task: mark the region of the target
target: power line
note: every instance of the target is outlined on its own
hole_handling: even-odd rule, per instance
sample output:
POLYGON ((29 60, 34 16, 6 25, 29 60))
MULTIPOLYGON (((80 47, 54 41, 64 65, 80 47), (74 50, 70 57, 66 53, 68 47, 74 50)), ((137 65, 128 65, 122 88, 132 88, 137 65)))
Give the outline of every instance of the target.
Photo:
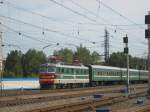
MULTIPOLYGON (((121 17, 130 22, 143 29, 143 27, 139 26, 139 24, 138 24, 132 20, 125 16, 120 13, 114 9, 110 7, 101 1, 97 0, 96 1, 102 5, 107 8, 121 17)), ((145 29, 146 28, 144 28, 144 29, 145 29)))
POLYGON ((0 24, 1 25, 9 30, 14 32, 15 33, 19 35, 21 35, 25 37, 33 40, 36 41, 47 44, 51 44, 47 42, 49 40, 46 41, 40 40, 36 38, 25 34, 15 30, 12 28, 11 28, 8 26, 1 23, 0 24))
MULTIPOLYGON (((74 0, 68 0, 71 2, 75 5, 82 9, 95 16, 96 17, 98 17, 97 14, 96 14, 88 9, 83 7, 79 4, 73 1, 74 0)), ((107 23, 108 23, 108 21, 102 17, 100 17, 101 19, 107 23)))
POLYGON ((85 18, 93 22, 95 22, 97 21, 89 17, 88 16, 81 13, 70 8, 54 0, 48 0, 50 1, 68 10, 72 12, 85 18))
MULTIPOLYGON (((83 15, 83 14, 73 10, 73 9, 70 8, 60 3, 55 1, 56 0, 48 0, 66 9, 70 11, 83 17, 89 20, 96 23, 98 22, 95 20, 93 21, 93 19, 91 20, 91 18, 87 17, 89 16, 83 15)), ((130 20, 130 22, 134 23, 135 25, 139 25, 134 22, 130 20)), ((121 16, 127 19, 129 22, 129 19, 127 17, 121 16)), ((118 27, 119 30, 124 31, 123 29, 119 28, 118 27)), ((99 2, 99 1, 98 0, 98 2, 99 2)), ((105 5, 105 4, 104 3, 104 5, 105 5)), ((106 6, 107 6, 107 5, 106 4, 106 6)))
MULTIPOLYGON (((34 15, 39 16, 46 19, 56 22, 60 22, 61 23, 60 21, 53 17, 43 15, 39 13, 28 10, 20 7, 18 7, 13 4, 9 2, 8 2, 4 1, 6 2, 0 3, 1 4, 7 5, 12 7, 18 10, 21 10, 25 12, 30 13, 34 15), (7 4, 5 4, 5 3, 6 3, 7 4)), ((67 23, 72 23, 72 21, 69 22, 67 19, 67 23)), ((62 23, 65 24, 66 26, 66 23, 62 23)))
POLYGON ((23 21, 19 20, 9 17, 1 15, 0 16, 1 17, 6 18, 17 22, 22 23, 26 25, 31 26, 35 28, 42 29, 46 31, 58 34, 62 36, 68 37, 71 38, 69 37, 76 39, 84 41, 89 42, 93 44, 96 43, 96 42, 85 39, 80 39, 82 38, 77 37, 67 34, 64 33, 59 31, 53 30, 48 28, 44 28, 36 25, 30 24, 32 23, 27 23, 23 21))
MULTIPOLYGON (((46 29, 48 28, 44 28, 44 30, 48 31, 46 29)), ((67 37, 70 37, 70 35, 67 35, 67 37)), ((61 35, 65 36, 63 34, 65 33, 59 35, 61 35)), ((43 29, 41 26, 40 29, 43 29)), ((55 31, 56 34, 55 30, 53 33, 53 31, 52 29, 53 34, 55 31)), ((93 42, 91 41, 91 43, 95 43, 93 42)), ((104 25, 109 25, 107 24, 106 24, 104 25)), ((97 24, 96 20, 95 21, 97 24)), ((114 27, 116 26, 115 24, 114 27)), ((55 0, 53 0, 51 0, 53 1, 55 0)), ((92 22, 94 22, 93 20, 92 22)), ((74 38, 76 38, 75 36, 74 38)), ((56 2, 57 1, 55 1, 55 2, 56 2)), ((73 9, 72 8, 72 10, 73 10, 73 9)), ((81 14, 82 14, 82 13, 81 12, 81 14)), ((87 17, 88 17, 88 16, 87 15, 87 17)), ((86 17, 85 16, 85 18, 86 18, 86 17)), ((99 23, 99 25, 100 25, 100 24, 99 23)), ((110 25, 111 25, 111 24, 110 23, 110 25)), ((113 25, 113 24, 112 23, 112 25, 113 25)), ((134 23, 134 25, 135 25, 135 24, 134 23)), ((118 24, 118 26, 119 26, 119 25, 118 24)), ((136 26, 137 26, 137 25, 136 24, 136 26)), ((57 34, 58 34, 59 33, 57 33, 57 34)))
POLYGON ((145 24, 135 24, 137 25, 133 24, 109 24, 95 23, 90 23, 88 22, 84 23, 86 22, 82 23, 80 21, 80 24, 85 25, 83 24, 87 24, 99 26, 106 26, 119 27, 127 27, 140 26, 145 26, 145 24))
MULTIPOLYGON (((29 12, 43 17, 50 18, 46 16, 44 16, 40 14, 31 11, 31 12, 25 9, 19 8, 20 9, 24 10, 29 12)), ((111 26, 114 26, 114 27, 118 25, 113 25, 113 24, 98 24, 98 25, 111 25, 111 26)), ((74 13, 78 11, 76 11, 74 12, 74 10, 73 10, 70 7, 71 11, 73 11, 74 13)), ((53 0, 49 0, 54 2, 57 2, 53 0)), ((61 4, 58 2, 57 3, 59 3, 59 5, 63 5, 64 6, 63 4, 61 4)), ((84 10, 87 10, 87 9, 82 7, 84 10)), ((95 15, 95 14, 93 14, 92 12, 90 12, 91 14, 95 15)), ((124 29, 120 29, 119 27, 118 29, 123 30, 124 31, 124 29)), ((76 13, 76 14, 79 14, 79 13, 76 13)), ((96 20, 93 21, 96 22, 96 20)), ((138 23, 137 25, 139 25, 138 23)), ((120 26, 119 24, 118 26, 120 26)), ((75 2, 72 2, 75 3, 75 2)), ((65 6, 66 7, 66 6, 65 6)), ((80 6, 81 7, 81 6, 80 6)), ((17 7, 16 7, 17 8, 17 7)), ((88 17, 88 16, 87 16, 88 17)), ((93 23, 94 24, 94 23, 93 23)), ((123 26, 123 25, 122 25, 123 26)), ((93 42, 92 43, 93 43, 93 42)))
POLYGON ((40 41, 38 42, 44 43, 50 45, 54 45, 53 43, 55 43, 55 45, 59 45, 61 44, 68 45, 76 46, 77 48, 77 45, 70 43, 59 43, 52 41, 47 40, 43 39, 46 41, 40 40, 32 36, 30 36, 26 34, 15 30, 9 27, 8 26, 1 23, 0 24, 1 25, 11 31, 19 35, 21 35, 27 38, 31 39, 35 41, 40 41), (51 43, 48 43, 49 42, 51 43))

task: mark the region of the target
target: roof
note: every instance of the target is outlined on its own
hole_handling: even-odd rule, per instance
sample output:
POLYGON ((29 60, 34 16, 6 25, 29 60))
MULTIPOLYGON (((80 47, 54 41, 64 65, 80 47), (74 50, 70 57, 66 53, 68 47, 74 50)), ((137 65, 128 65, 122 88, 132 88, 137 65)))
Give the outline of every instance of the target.
MULTIPOLYGON (((117 70, 121 70, 126 71, 128 69, 124 68, 114 67, 109 66, 95 65, 91 65, 92 68, 97 68, 104 69, 117 70)), ((136 71, 134 72, 140 71, 137 69, 130 69, 130 71, 136 71)), ((145 70, 144 70, 140 70, 142 72, 149 72, 145 70)))
POLYGON ((118 70, 122 69, 121 68, 117 67, 106 66, 98 65, 91 65, 92 68, 96 68, 105 69, 118 70))
POLYGON ((83 69, 87 69, 89 68, 83 65, 78 66, 70 65, 57 64, 49 63, 45 63, 47 64, 43 64, 40 66, 54 66, 59 67, 70 68, 83 69))
POLYGON ((70 68, 83 69, 87 69, 89 68, 83 65, 79 66, 69 65, 56 65, 56 67, 59 67, 70 68))

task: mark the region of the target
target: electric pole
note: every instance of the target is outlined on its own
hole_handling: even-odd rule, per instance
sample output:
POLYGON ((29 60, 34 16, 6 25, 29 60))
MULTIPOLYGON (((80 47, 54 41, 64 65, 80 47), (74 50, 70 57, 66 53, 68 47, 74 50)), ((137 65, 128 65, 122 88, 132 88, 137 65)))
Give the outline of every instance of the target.
POLYGON ((3 75, 2 77, 3 71, 3 50, 2 46, 3 48, 2 36, 2 32, 0 32, 0 84, 1 94, 2 96, 2 88, 3 90, 2 85, 2 79, 3 75))
POLYGON ((148 15, 145 16, 145 25, 146 23, 148 27, 149 28, 145 30, 145 38, 148 39, 148 65, 149 75, 148 82, 149 86, 147 87, 149 87, 148 92, 149 97, 150 95, 150 13, 149 11, 148 15))
POLYGON ((126 35, 127 36, 123 38, 123 41, 125 44, 124 52, 126 55, 127 69, 127 85, 126 83, 127 89, 127 93, 130 93, 129 84, 130 86, 130 81, 129 76, 130 78, 129 74, 130 70, 129 72, 129 54, 128 41, 128 36, 126 35))
POLYGON ((105 59, 105 63, 108 64, 109 62, 109 34, 106 28, 105 30, 104 43, 104 51, 105 59))

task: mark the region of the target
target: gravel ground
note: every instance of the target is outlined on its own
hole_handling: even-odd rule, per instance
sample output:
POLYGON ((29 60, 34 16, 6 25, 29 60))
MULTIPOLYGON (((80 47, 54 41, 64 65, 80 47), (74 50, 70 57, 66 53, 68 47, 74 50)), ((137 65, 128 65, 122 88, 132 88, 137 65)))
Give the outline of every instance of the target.
POLYGON ((51 107, 61 105, 73 103, 82 102, 84 98, 84 101, 88 101, 93 99, 93 97, 91 96, 87 96, 89 97, 83 97, 85 98, 81 97, 73 98, 58 100, 45 102, 32 104, 28 104, 16 106, 7 107, 3 108, 0 108, 0 112, 20 112, 24 111, 38 109, 46 107, 44 108, 49 107, 51 107))

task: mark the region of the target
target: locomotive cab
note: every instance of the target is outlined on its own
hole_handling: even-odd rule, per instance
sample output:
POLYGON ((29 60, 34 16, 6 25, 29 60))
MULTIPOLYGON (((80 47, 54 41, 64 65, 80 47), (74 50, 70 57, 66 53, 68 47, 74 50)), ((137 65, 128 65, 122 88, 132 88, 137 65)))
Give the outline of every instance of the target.
POLYGON ((40 77, 39 82, 41 87, 39 88, 52 88, 50 87, 54 84, 54 80, 56 76, 56 66, 54 65, 48 64, 44 64, 40 66, 40 77))

